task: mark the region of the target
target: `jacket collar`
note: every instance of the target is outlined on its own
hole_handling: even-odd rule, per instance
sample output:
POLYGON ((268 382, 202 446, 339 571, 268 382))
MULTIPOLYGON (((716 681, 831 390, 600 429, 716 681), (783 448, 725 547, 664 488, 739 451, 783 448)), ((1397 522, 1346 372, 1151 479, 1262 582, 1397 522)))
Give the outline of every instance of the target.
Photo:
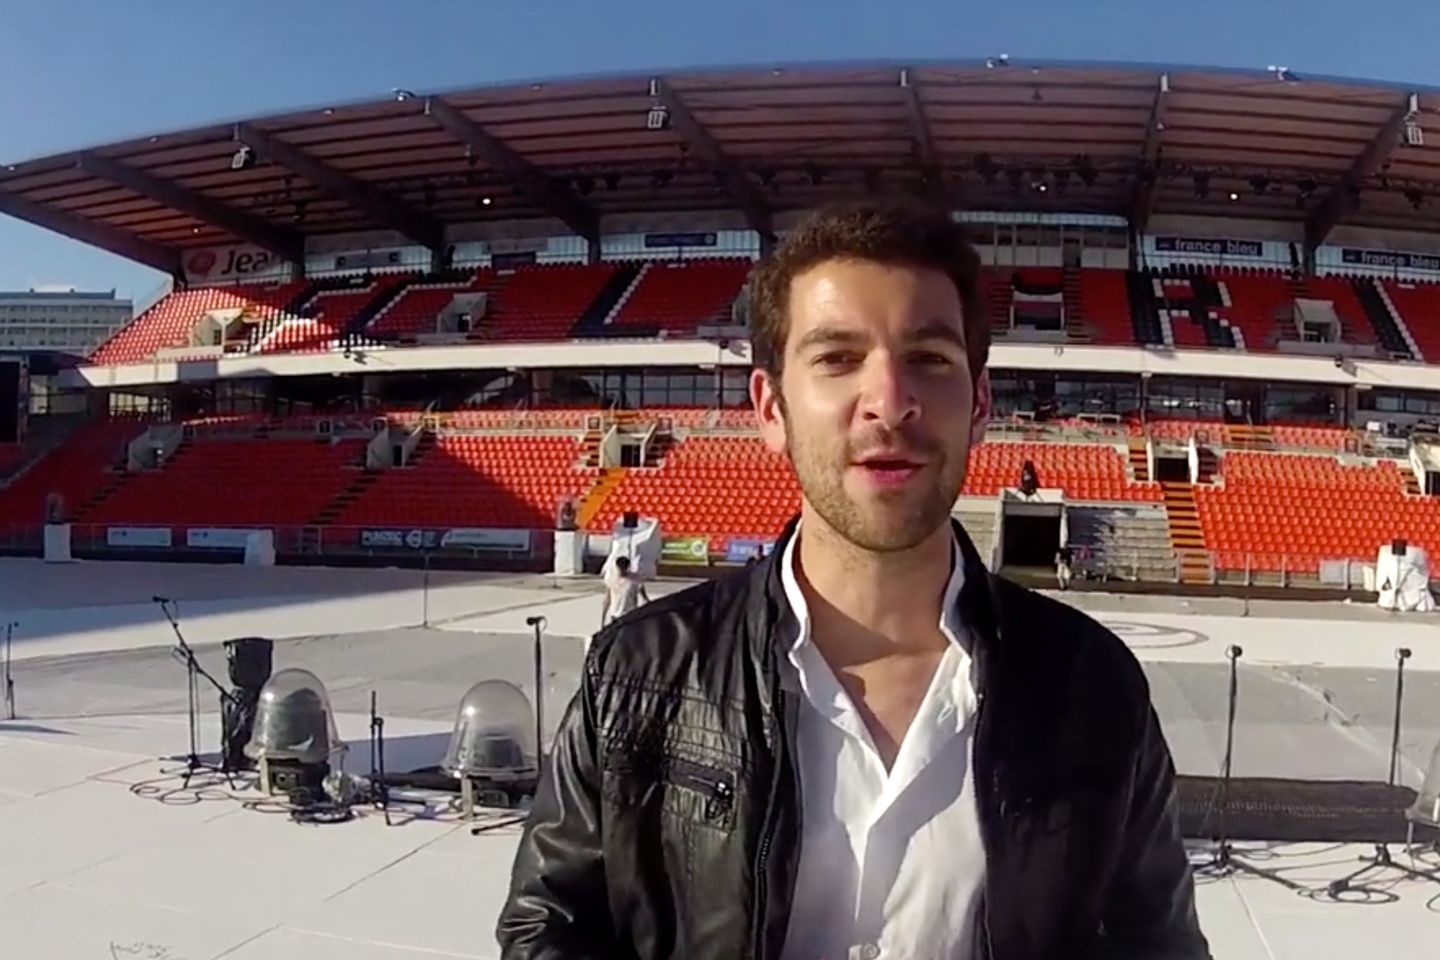
MULTIPOLYGON (((779 672, 779 646, 774 635, 791 613, 782 579, 782 558, 799 525, 798 513, 786 525, 768 557, 751 569, 749 576, 750 599, 747 622, 752 657, 758 663, 767 664, 767 671, 779 672)), ((985 677, 986 659, 996 646, 1002 630, 999 604, 993 580, 967 533, 959 522, 952 518, 953 533, 960 550, 964 579, 956 600, 960 622, 964 623, 973 648, 968 651, 973 660, 977 676, 985 677)))

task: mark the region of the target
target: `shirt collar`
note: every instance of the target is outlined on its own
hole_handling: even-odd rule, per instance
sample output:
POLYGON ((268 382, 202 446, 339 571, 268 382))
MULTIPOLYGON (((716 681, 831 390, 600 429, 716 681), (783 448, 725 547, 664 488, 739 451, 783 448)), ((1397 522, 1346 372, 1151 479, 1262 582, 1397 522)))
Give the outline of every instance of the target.
MULTIPOLYGON (((781 648, 793 662, 800 649, 810 642, 810 620, 807 601, 798 581, 795 568, 795 554, 801 533, 799 524, 785 544, 780 561, 780 572, 783 590, 790 610, 791 619, 787 631, 781 631, 780 636, 788 638, 788 646, 781 648)), ((962 627, 958 598, 965 583, 964 558, 958 539, 952 536, 951 572, 943 595, 939 627, 949 641, 965 652, 964 644, 959 640, 962 627)))

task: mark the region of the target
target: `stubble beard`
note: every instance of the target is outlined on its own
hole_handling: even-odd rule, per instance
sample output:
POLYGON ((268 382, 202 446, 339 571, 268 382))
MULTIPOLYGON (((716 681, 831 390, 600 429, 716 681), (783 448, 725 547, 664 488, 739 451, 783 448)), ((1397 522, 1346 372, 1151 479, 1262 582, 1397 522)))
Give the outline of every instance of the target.
POLYGON ((918 488, 876 493, 860 503, 845 490, 844 479, 853 457, 847 440, 832 448, 814 435, 802 435, 795 430, 782 401, 788 456, 806 502, 825 524, 839 536, 860 550, 872 553, 897 553, 912 549, 932 536, 938 528, 948 523, 954 503, 963 483, 967 465, 968 447, 957 452, 938 448, 926 450, 932 460, 924 470, 930 484, 918 488))

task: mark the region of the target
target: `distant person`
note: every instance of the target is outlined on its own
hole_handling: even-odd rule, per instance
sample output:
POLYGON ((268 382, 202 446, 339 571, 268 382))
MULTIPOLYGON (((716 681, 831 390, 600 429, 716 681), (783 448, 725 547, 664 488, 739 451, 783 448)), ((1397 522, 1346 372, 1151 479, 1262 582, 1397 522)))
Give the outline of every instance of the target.
POLYGON ((1073 573, 1072 567, 1073 561, 1072 549, 1068 546, 1063 545, 1058 549, 1055 559, 1057 582, 1060 590, 1069 590, 1073 573))
POLYGON ((1038 472, 1032 460, 1026 459, 1022 465, 1020 480, 1020 492, 1027 497, 1035 496, 1040 486, 1038 472))
POLYGON ((642 603, 648 603, 650 599, 644 588, 643 581, 637 573, 632 572, 630 559, 624 555, 615 559, 611 572, 605 577, 605 603, 601 624, 602 629, 610 622, 639 608, 642 603))
POLYGON ((948 213, 930 207, 874 200, 830 206, 796 224, 751 276, 751 395, 761 436, 771 452, 787 458, 801 494, 800 510, 764 561, 651 604, 596 635, 576 694, 556 734, 518 849, 497 932, 502 960, 569 958, 812 960, 948 958, 1199 960, 1211 956, 1197 919, 1193 881, 1178 822, 1173 766, 1140 665, 1121 639, 1078 610, 991 575, 951 512, 991 410, 988 319, 976 253, 948 213))
POLYGON ((764 559, 763 546, 756 545, 750 555, 745 566, 750 567, 756 565, 764 559))

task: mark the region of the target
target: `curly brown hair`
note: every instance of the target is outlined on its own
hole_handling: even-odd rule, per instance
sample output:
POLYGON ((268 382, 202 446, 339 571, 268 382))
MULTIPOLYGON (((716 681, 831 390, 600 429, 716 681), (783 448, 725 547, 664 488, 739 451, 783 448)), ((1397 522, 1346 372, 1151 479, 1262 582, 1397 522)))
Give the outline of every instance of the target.
POLYGON ((991 333, 979 271, 979 257, 960 226, 943 210, 909 201, 842 201, 816 209, 789 232, 775 250, 755 267, 748 282, 748 322, 750 326, 753 364, 778 379, 783 369, 784 353, 789 327, 789 297, 793 278, 824 262, 838 259, 865 260, 883 264, 936 269, 949 277, 959 292, 963 313, 963 330, 971 375, 977 379, 988 361, 991 333))

